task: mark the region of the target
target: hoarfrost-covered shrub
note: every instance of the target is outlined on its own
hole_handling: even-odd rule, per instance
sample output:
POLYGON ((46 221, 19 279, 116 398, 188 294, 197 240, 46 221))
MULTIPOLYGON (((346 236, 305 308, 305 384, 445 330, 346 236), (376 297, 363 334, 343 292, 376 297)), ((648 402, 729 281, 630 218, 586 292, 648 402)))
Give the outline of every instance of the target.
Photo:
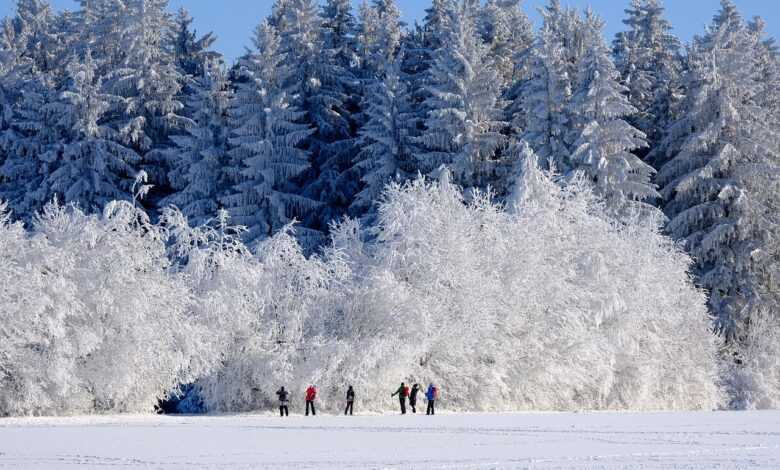
POLYGON ((459 190, 448 183, 429 183, 419 180, 406 186, 389 186, 379 210, 379 225, 361 234, 350 222, 336 230, 333 249, 353 271, 340 318, 352 353, 332 380, 356 385, 363 391, 364 405, 379 410, 392 405, 388 392, 402 380, 439 384, 447 407, 460 410, 581 409, 710 409, 720 404, 716 364, 716 340, 711 331, 703 293, 694 288, 688 273, 690 259, 652 224, 638 218, 620 223, 603 216, 603 206, 579 180, 562 190, 530 163, 525 169, 513 209, 506 212, 482 195, 465 204, 459 190), (523 198, 529 191, 545 197, 523 198))
POLYGON ((0 362, 3 378, 0 388, 0 414, 58 414, 84 412, 151 412, 158 400, 167 396, 179 383, 191 381, 201 373, 201 369, 212 362, 199 346, 204 343, 206 330, 192 320, 188 287, 181 277, 168 274, 165 246, 159 228, 149 223, 145 215, 125 201, 108 204, 102 216, 87 216, 75 207, 51 204, 36 218, 34 230, 29 236, 18 226, 5 224, 2 229, 3 263, 3 314, 0 362))

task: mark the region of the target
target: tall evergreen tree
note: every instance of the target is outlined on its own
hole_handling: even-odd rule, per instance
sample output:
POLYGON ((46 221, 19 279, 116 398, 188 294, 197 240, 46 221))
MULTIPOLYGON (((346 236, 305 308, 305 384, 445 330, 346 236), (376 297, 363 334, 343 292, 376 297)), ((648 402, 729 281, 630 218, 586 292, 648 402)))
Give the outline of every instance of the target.
POLYGON ((227 111, 231 96, 227 79, 218 65, 208 70, 190 86, 193 90, 186 105, 195 111, 192 121, 186 125, 187 135, 174 135, 170 137, 176 145, 170 151, 169 161, 173 162, 173 168, 169 174, 169 180, 174 193, 164 201, 164 205, 173 204, 179 207, 192 224, 201 225, 211 219, 215 219, 221 206, 219 202, 226 194, 228 184, 227 169, 229 164, 228 151, 228 135, 229 131, 227 111))
POLYGON ((480 11, 479 24, 479 32, 488 47, 490 57, 501 81, 502 89, 505 89, 518 80, 525 78, 523 71, 524 56, 533 43, 533 27, 529 19, 522 10, 520 6, 520 0, 488 0, 480 11))
POLYGON ((573 92, 573 82, 569 70, 566 48, 570 41, 569 31, 561 26, 570 15, 568 11, 561 8, 559 3, 553 0, 543 12, 543 25, 536 38, 529 60, 530 64, 529 77, 516 94, 515 102, 510 108, 515 114, 511 117, 513 127, 531 147, 540 159, 540 163, 557 165, 559 170, 565 171, 570 151, 566 138, 570 125, 570 120, 568 104, 573 92))
POLYGON ((106 114, 121 98, 102 92, 101 78, 96 76, 97 67, 88 49, 84 61, 74 61, 69 67, 71 82, 70 88, 61 95, 63 103, 59 125, 63 128, 62 139, 57 168, 47 176, 44 185, 52 195, 58 195, 61 200, 76 203, 86 210, 99 212, 108 202, 131 198, 131 189, 140 157, 135 151, 119 142, 121 137, 116 130, 104 124, 106 114))
POLYGON ((771 183, 778 173, 780 158, 776 144, 780 138, 776 124, 777 109, 768 106, 765 97, 766 70, 757 66, 767 47, 759 31, 747 27, 731 1, 722 0, 722 7, 706 34, 695 39, 689 53, 689 69, 685 82, 689 92, 683 107, 688 111, 668 130, 663 147, 669 160, 661 169, 658 180, 663 186, 662 193, 666 200, 665 210, 670 219, 666 230, 684 243, 696 260, 696 273, 699 283, 710 292, 709 302, 719 328, 729 340, 744 341, 751 316, 771 293, 774 287, 758 282, 775 262, 768 250, 777 231, 776 208, 780 199, 776 184, 771 183))
POLYGON ((577 136, 571 139, 574 144, 569 166, 574 170, 583 171, 594 184, 598 193, 605 197, 610 208, 618 213, 632 207, 655 213, 655 209, 652 205, 660 196, 651 181, 655 170, 631 152, 647 146, 644 134, 624 120, 637 111, 625 96, 627 89, 619 83, 619 75, 610 56, 610 52, 603 41, 603 21, 589 11, 586 18, 590 44, 581 62, 577 88, 569 105, 569 112, 572 117, 572 131, 577 136))
POLYGON ((278 18, 275 22, 280 40, 280 51, 287 59, 288 70, 283 85, 285 93, 299 109, 305 113, 306 120, 315 131, 303 142, 311 157, 311 168, 300 176, 303 195, 307 198, 320 202, 319 209, 313 212, 304 221, 307 227, 325 232, 330 222, 344 214, 358 188, 357 182, 347 185, 339 177, 350 168, 355 134, 355 128, 349 108, 351 102, 350 89, 356 83, 350 71, 338 63, 339 50, 325 43, 326 35, 323 26, 324 19, 320 14, 316 0, 280 0, 275 3, 274 15, 278 18))
POLYGON ((229 113, 231 130, 228 175, 232 184, 232 191, 221 199, 236 223, 248 227, 247 238, 251 240, 270 236, 296 217, 301 218, 316 206, 315 202, 299 195, 300 190, 291 181, 309 167, 309 154, 301 147, 313 132, 304 121, 305 114, 292 102, 283 88, 283 81, 286 76, 288 59, 281 51, 280 39, 269 23, 263 23, 256 29, 254 41, 255 50, 247 54, 240 63, 235 95, 230 105, 229 113))
POLYGON ((184 105, 180 100, 180 93, 184 84, 184 77, 177 68, 166 41, 173 26, 167 8, 168 0, 128 0, 127 5, 127 15, 119 26, 126 52, 116 68, 107 75, 105 82, 106 91, 125 98, 122 109, 111 111, 119 117, 112 123, 123 137, 125 144, 133 147, 142 158, 141 168, 147 172, 155 186, 149 202, 153 205, 161 198, 171 193, 167 185, 167 175, 170 164, 167 160, 165 149, 171 146, 168 136, 183 127, 186 121, 181 114, 184 105))
POLYGON ((364 184, 364 188, 357 196, 350 209, 352 215, 361 215, 370 209, 378 200, 386 184, 392 181, 401 182, 414 178, 416 170, 413 159, 414 146, 411 141, 411 127, 415 122, 409 118, 411 111, 411 99, 407 85, 402 80, 400 69, 402 58, 400 56, 391 63, 382 67, 385 72, 384 80, 375 82, 371 89, 371 93, 366 101, 368 121, 360 130, 359 146, 361 150, 356 157, 356 169, 364 184))
MULTIPOLYGON (((664 17, 664 8, 659 0, 633 0, 630 8, 626 10, 627 18, 623 21, 629 29, 618 34, 613 43, 616 64, 621 76, 621 82, 628 90, 629 101, 637 110, 628 120, 647 135, 651 148, 661 141, 664 131, 674 117, 675 109, 682 98, 681 81, 682 65, 680 40, 673 35, 671 25, 664 17)), ((645 151, 639 151, 637 155, 644 156, 645 151)))
POLYGON ((426 173, 430 173, 442 165, 448 166, 459 184, 468 187, 486 188, 495 177, 495 167, 498 163, 497 152, 504 144, 504 138, 499 131, 503 127, 498 78, 487 56, 485 47, 476 35, 474 8, 470 2, 464 2, 448 11, 446 36, 442 46, 435 53, 435 59, 431 71, 430 97, 424 102, 428 114, 425 123, 426 130, 418 140, 426 149, 418 155, 417 167, 426 173))

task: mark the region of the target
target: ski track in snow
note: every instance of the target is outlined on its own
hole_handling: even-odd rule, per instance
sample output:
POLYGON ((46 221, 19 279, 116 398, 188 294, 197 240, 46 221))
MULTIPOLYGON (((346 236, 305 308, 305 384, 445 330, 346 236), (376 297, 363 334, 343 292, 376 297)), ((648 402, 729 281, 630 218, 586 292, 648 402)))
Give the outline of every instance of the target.
POLYGON ((435 416, 319 416, 311 418, 296 416, 284 420, 271 415, 188 416, 101 416, 62 418, 12 418, 0 420, 0 468, 27 469, 213 469, 392 469, 396 468, 445 469, 774 469, 780 468, 780 412, 716 412, 708 413, 596 413, 444 414, 435 416))

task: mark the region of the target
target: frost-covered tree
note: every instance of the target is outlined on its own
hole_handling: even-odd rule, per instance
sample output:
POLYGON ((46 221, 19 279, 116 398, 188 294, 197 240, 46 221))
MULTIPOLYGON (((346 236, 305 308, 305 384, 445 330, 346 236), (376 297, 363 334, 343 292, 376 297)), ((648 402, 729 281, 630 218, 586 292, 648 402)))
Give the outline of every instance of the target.
POLYGON ((305 120, 315 131, 305 139, 304 146, 310 153, 311 168, 300 177, 303 195, 322 204, 305 219, 306 226, 315 229, 325 231, 329 222, 343 214, 357 190, 357 183, 353 181, 346 185, 340 178, 344 172, 350 168, 354 142, 353 122, 349 107, 351 102, 350 87, 355 84, 351 73, 338 62, 340 50, 325 42, 327 35, 322 23, 327 20, 320 14, 318 2, 314 0, 286 0, 275 3, 274 15, 279 18, 274 23, 280 39, 279 53, 286 57, 287 72, 283 82, 283 89, 293 104, 305 113, 305 120))
POLYGON ((255 50, 247 54, 240 62, 240 79, 229 109, 231 131, 228 174, 233 188, 222 199, 234 222, 248 228, 247 239, 251 240, 272 235, 296 217, 301 218, 316 206, 315 202, 299 195, 299 190, 291 180, 309 168, 309 153, 301 147, 313 132, 304 120, 304 112, 299 109, 282 87, 287 70, 288 56, 281 52, 280 39, 273 28, 264 22, 256 29, 254 41, 255 50))
POLYGON ((175 17, 167 39, 175 63, 179 71, 187 76, 200 77, 207 73, 209 68, 212 64, 221 62, 221 56, 217 53, 210 50, 216 39, 212 32, 199 37, 192 27, 193 18, 189 15, 188 11, 182 8, 178 10, 175 17))
POLYGON ((220 67, 213 67, 192 84, 193 92, 187 105, 196 112, 192 120, 186 127, 187 134, 170 136, 175 145, 169 158, 173 165, 173 169, 169 174, 169 180, 174 193, 164 201, 166 205, 173 204, 180 208, 194 225, 200 225, 217 216, 220 205, 220 199, 225 196, 229 183, 228 177, 229 159, 229 137, 228 108, 231 97, 228 81, 220 67))
POLYGON ((169 145, 168 135, 182 126, 186 121, 180 114, 184 106, 179 95, 185 82, 183 76, 176 66, 173 53, 167 49, 167 39, 173 26, 169 13, 166 11, 168 0, 129 0, 126 6, 126 17, 122 18, 118 28, 124 50, 120 60, 105 77, 104 86, 108 92, 125 98, 123 108, 110 111, 118 117, 111 123, 121 135, 125 144, 133 147, 142 157, 142 167, 150 176, 156 187, 150 203, 155 203, 156 198, 168 194, 167 175, 170 163, 166 161, 165 147, 169 145))
POLYGON ((756 65, 766 46, 760 33, 746 26, 732 3, 726 0, 705 35, 696 38, 689 53, 689 71, 686 78, 688 94, 684 107, 688 112, 672 125, 662 146, 669 160, 661 169, 658 180, 663 186, 662 193, 666 200, 665 210, 670 219, 667 229, 672 236, 683 241, 695 260, 698 282, 710 292, 709 303, 718 327, 730 343, 745 343, 751 317, 768 300, 772 298, 775 258, 771 246, 777 232, 775 213, 780 194, 771 182, 778 170, 776 109, 766 106, 764 95, 766 77, 756 65))
MULTIPOLYGON (((672 34, 672 26, 664 16, 664 9, 661 0, 633 0, 631 6, 626 11, 627 18, 623 22, 629 29, 617 34, 613 44, 616 65, 621 76, 621 82, 628 90, 629 101, 637 110, 630 118, 629 122, 647 135, 652 148, 662 139, 664 131, 673 119, 677 107, 682 97, 681 80, 682 69, 681 46, 679 39, 672 34)), ((641 150, 637 154, 641 156, 645 152, 641 150)))
POLYGON ((351 207, 351 213, 359 215, 367 211, 378 200, 385 186, 392 181, 406 181, 416 176, 413 156, 414 148, 411 139, 413 130, 409 127, 415 123, 410 117, 412 113, 411 104, 411 97, 407 86, 402 79, 400 68, 403 57, 400 56, 384 68, 385 72, 384 80, 376 82, 372 87, 366 102, 367 123, 360 129, 359 153, 356 157, 356 167, 365 186, 357 196, 351 207))
POLYGON ((386 67, 392 63, 401 44, 402 28, 400 20, 401 13, 394 0, 373 0, 373 6, 365 3, 360 6, 360 27, 358 33, 358 44, 361 63, 361 77, 370 81, 375 78, 381 80, 384 76, 386 67))
POLYGON ((575 85, 570 63, 579 59, 572 56, 572 45, 574 30, 582 30, 581 20, 570 10, 562 8, 557 0, 551 0, 550 4, 542 11, 543 25, 538 33, 528 59, 528 78, 515 93, 515 102, 510 106, 512 126, 532 148, 544 162, 552 161, 561 169, 566 170, 570 144, 567 140, 567 135, 571 126, 571 119, 568 113, 568 107, 575 85))
POLYGON ((483 40, 487 44, 490 58, 501 80, 502 89, 505 89, 519 79, 525 78, 523 68, 523 57, 532 45, 534 36, 532 24, 521 8, 521 0, 488 0, 480 11, 478 30, 483 40))
POLYGON ((625 95, 627 89, 619 83, 619 75, 610 56, 610 52, 602 40, 603 21, 589 11, 586 24, 590 32, 590 45, 581 62, 577 88, 569 104, 569 112, 572 117, 573 131, 578 137, 570 139, 574 144, 568 166, 574 171, 582 171, 595 186, 597 193, 604 196, 611 210, 620 212, 632 207, 654 213, 655 209, 651 206, 660 196, 651 181, 655 170, 631 152, 646 146, 645 135, 625 120, 636 111, 625 95))
POLYGON ((110 203, 102 216, 90 216, 71 206, 50 205, 36 217, 32 233, 25 233, 19 225, 11 225, 3 207, 0 228, 0 249, 3 261, 0 277, 4 286, 0 298, 4 313, 0 347, 0 415, 52 415, 82 413, 152 412, 158 401, 173 393, 179 383, 192 381, 216 361, 208 339, 211 334, 202 324, 193 323, 194 305, 184 278, 168 273, 163 229, 150 224, 147 218, 128 202, 110 203))
POLYGON ((97 68, 91 54, 88 50, 84 61, 74 62, 69 67, 72 85, 62 95, 62 108, 59 124, 62 128, 62 141, 57 152, 56 169, 46 176, 44 184, 48 192, 47 196, 58 195, 60 200, 74 203, 88 211, 100 211, 108 202, 130 198, 132 185, 140 160, 139 155, 131 148, 124 145, 118 132, 105 123, 106 113, 114 106, 122 101, 119 97, 103 92, 101 79, 95 75, 97 68))
POLYGON ((486 48, 477 37, 475 29, 473 5, 468 2, 463 2, 448 11, 447 29, 443 45, 435 51, 435 59, 430 71, 430 97, 424 102, 427 112, 425 130, 417 140, 425 149, 417 155, 417 168, 428 174, 443 165, 450 167, 458 183, 468 187, 486 188, 495 177, 493 168, 498 164, 497 151, 504 143, 504 138, 499 132, 503 126, 498 77, 486 53, 486 48))

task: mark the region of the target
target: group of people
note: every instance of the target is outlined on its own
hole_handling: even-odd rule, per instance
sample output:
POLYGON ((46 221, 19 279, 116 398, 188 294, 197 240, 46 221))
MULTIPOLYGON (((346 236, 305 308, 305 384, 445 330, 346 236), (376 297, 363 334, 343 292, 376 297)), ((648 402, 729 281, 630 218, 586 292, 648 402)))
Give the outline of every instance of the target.
MULTIPOLYGON (((406 414, 406 403, 408 398, 409 405, 413 413, 416 413, 417 397, 421 390, 420 385, 416 383, 410 388, 402 382, 400 386, 391 396, 398 396, 400 401, 401 414, 406 414)), ((309 416, 309 412, 311 411, 312 416, 316 416, 315 402, 317 395, 317 389, 313 384, 306 389, 305 396, 306 407, 305 416, 309 416)), ((282 386, 276 393, 279 403, 280 416, 284 417, 289 415, 289 403, 290 393, 282 386)), ((435 415, 435 402, 438 398, 438 389, 431 383, 425 393, 425 397, 427 401, 427 408, 426 415, 435 415)), ((344 415, 353 415, 354 404, 356 395, 353 386, 349 385, 346 394, 346 404, 344 415)))
MULTIPOLYGON (((421 390, 420 385, 416 383, 410 388, 402 382, 399 387, 391 396, 399 396, 401 414, 406 414, 406 403, 407 399, 413 414, 416 412, 417 397, 421 390)), ((435 403, 438 398, 438 389, 432 382, 425 393, 425 397, 427 401, 427 406, 426 415, 435 415, 435 403)))

